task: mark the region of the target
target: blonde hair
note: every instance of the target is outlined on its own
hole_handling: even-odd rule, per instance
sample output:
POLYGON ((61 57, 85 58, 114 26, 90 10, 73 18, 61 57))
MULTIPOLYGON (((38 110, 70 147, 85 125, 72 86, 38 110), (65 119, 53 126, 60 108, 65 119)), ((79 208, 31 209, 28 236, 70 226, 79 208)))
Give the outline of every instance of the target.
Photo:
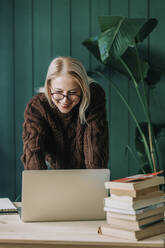
POLYGON ((48 100, 49 103, 51 107, 55 107, 52 101, 50 88, 51 80, 63 74, 69 74, 75 78, 80 87, 82 92, 82 96, 80 105, 79 110, 79 116, 81 124, 85 124, 86 122, 85 112, 89 105, 90 101, 90 92, 89 85, 93 80, 87 76, 87 75, 86 71, 84 67, 77 59, 70 57, 57 57, 50 63, 47 74, 44 87, 39 88, 39 92, 43 92, 48 100))

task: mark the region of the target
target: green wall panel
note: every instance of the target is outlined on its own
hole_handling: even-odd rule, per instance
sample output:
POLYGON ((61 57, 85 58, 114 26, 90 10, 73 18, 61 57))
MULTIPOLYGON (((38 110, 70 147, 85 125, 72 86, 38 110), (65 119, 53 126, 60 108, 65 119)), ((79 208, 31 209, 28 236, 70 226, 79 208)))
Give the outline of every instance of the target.
MULTIPOLYGON (((90 10, 90 36, 96 36, 100 31, 100 29, 98 21, 98 16, 105 15, 109 15, 110 7, 110 2, 109 0, 105 0, 103 5, 103 3, 102 0, 93 0, 91 1, 90 10)), ((109 122, 109 137, 110 135, 110 111, 111 107, 110 94, 110 85, 108 81, 102 78, 96 77, 95 75, 95 80, 103 87, 106 94, 106 104, 107 114, 107 118, 109 122)), ((98 62, 93 55, 90 54, 89 58, 90 64, 90 70, 95 70, 100 67, 102 67, 100 62, 98 62)), ((110 169, 111 167, 110 162, 108 165, 110 169)), ((109 154, 110 152, 110 147, 109 149, 109 154)))
MULTIPOLYGON (((165 1, 155 1, 151 0, 149 8, 150 16, 157 18, 158 22, 158 26, 153 33, 153 34, 150 38, 149 46, 150 52, 150 59, 151 63, 157 65, 163 72, 161 82, 159 82, 153 90, 152 93, 152 111, 153 121, 156 123, 165 123, 165 99, 164 95, 165 89, 165 44, 164 46, 165 34, 164 30, 165 22, 165 17, 164 13, 165 9, 165 1)), ((159 152, 161 159, 161 167, 165 169, 165 161, 164 157, 165 151, 165 129, 163 129, 158 144, 160 152, 159 152)))
POLYGON ((54 0, 52 2, 52 48, 53 58, 57 57, 58 56, 70 56, 71 50, 71 17, 70 13, 71 7, 71 1, 65 0, 58 1, 54 0))
POLYGON ((14 33, 13 24, 14 20, 13 9, 13 2, 8 0, 1 1, 0 14, 0 31, 1 35, 0 44, 1 49, 0 50, 0 97, 1 101, 0 122, 0 156, 1 162, 0 169, 1 167, 0 178, 0 194, 4 197, 8 196, 12 199, 16 198, 15 197, 15 184, 16 186, 15 178, 16 174, 15 161, 15 134, 14 130, 15 124, 15 118, 14 114, 15 110, 14 101, 14 87, 15 83, 14 78, 14 46, 14 33))
POLYGON ((82 46, 81 42, 90 36, 90 17, 89 13, 90 7, 90 1, 88 0, 79 1, 75 0, 72 0, 71 3, 71 50, 71 56, 75 57, 81 60, 87 70, 89 69, 89 53, 86 48, 82 46))
MULTIPOLYGON (((109 15, 110 7, 110 2, 109 0, 105 0, 104 2, 104 6, 102 0, 92 0, 91 3, 91 14, 90 20, 91 24, 90 35, 93 36, 97 35, 100 31, 100 29, 98 21, 98 16, 105 15, 109 15)), ((92 54, 91 59, 91 69, 94 69, 101 65, 100 64, 95 58, 92 54)))
POLYGON ((38 88, 44 84, 48 66, 51 60, 52 46, 51 41, 52 43, 51 36, 51 2, 50 0, 44 1, 46 0, 33 0, 33 53, 33 71, 34 79, 33 77, 34 83, 34 94, 35 94, 38 88))
MULTIPOLYGON (((130 115, 129 116, 129 128, 128 143, 132 150, 135 156, 136 157, 133 156, 131 152, 129 152, 129 157, 128 170, 130 175, 137 173, 140 168, 140 162, 136 153, 135 144, 135 133, 136 127, 135 123, 130 115)), ((131 106, 136 114, 136 117, 139 122, 144 121, 146 120, 144 114, 142 110, 142 107, 137 96, 135 88, 131 80, 129 83, 129 93, 128 100, 131 106)), ((142 6, 141 1, 137 0, 133 1, 135 2, 130 1, 129 8, 129 16, 132 18, 146 18, 147 20, 148 14, 148 1, 146 0, 143 1, 143 9, 142 6)), ((147 59, 148 53, 148 39, 147 39, 143 42, 144 43, 139 45, 139 49, 140 49, 143 56, 147 59)))
MULTIPOLYGON (((112 173, 112 178, 116 178, 120 175, 125 176, 128 174, 128 166, 129 162, 128 158, 129 158, 127 154, 125 154, 125 149, 126 147, 129 143, 128 137, 129 123, 129 116, 127 111, 120 98, 116 93, 112 87, 111 89, 111 93, 110 97, 111 101, 111 115, 110 119, 111 121, 110 126, 111 124, 110 130, 111 128, 110 139, 110 150, 111 152, 110 161, 112 173)), ((129 12, 129 1, 125 0, 112 0, 111 2, 110 11, 110 15, 121 15, 128 16, 129 12)), ((125 77, 121 75, 115 74, 116 75, 112 75, 112 79, 115 84, 119 87, 123 95, 128 99, 129 93, 129 86, 128 81, 125 77)))
POLYGON ((32 96, 33 92, 33 77, 32 72, 33 74, 32 50, 32 0, 25 1, 19 0, 15 0, 14 4, 14 14, 15 18, 14 27, 14 59, 15 71, 14 75, 15 87, 15 138, 16 173, 16 196, 19 197, 21 188, 20 186, 21 184, 23 166, 20 157, 22 154, 23 147, 22 140, 22 132, 23 114, 27 103, 32 96))

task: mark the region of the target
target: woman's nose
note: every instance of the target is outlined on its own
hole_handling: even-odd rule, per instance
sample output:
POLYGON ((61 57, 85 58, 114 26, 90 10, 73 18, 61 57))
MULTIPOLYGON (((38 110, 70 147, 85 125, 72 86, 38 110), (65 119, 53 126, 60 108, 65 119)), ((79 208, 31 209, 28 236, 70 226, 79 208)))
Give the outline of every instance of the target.
POLYGON ((69 101, 68 97, 66 96, 68 95, 64 96, 64 99, 63 97, 62 102, 66 103, 67 102, 69 101))

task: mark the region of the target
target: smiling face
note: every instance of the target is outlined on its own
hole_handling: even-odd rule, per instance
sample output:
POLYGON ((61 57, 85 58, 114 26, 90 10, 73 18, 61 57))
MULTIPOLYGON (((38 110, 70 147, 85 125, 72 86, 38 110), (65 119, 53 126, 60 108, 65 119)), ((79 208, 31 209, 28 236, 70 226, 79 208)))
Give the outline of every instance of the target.
POLYGON ((59 110, 61 112, 66 114, 67 113, 68 113, 80 102, 81 98, 81 93, 82 95, 81 89, 77 81, 74 77, 69 74, 63 74, 51 80, 51 90, 52 100, 59 110), (59 99, 59 98, 63 98, 64 99, 59 99))

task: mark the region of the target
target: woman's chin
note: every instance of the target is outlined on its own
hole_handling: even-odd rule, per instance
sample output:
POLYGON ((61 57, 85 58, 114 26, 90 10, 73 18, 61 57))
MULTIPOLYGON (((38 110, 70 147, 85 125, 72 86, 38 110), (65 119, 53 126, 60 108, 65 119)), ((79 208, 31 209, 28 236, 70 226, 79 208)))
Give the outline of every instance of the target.
POLYGON ((57 108, 61 111, 59 112, 66 114, 70 112, 72 108, 69 106, 64 106, 66 107, 61 106, 57 108))

